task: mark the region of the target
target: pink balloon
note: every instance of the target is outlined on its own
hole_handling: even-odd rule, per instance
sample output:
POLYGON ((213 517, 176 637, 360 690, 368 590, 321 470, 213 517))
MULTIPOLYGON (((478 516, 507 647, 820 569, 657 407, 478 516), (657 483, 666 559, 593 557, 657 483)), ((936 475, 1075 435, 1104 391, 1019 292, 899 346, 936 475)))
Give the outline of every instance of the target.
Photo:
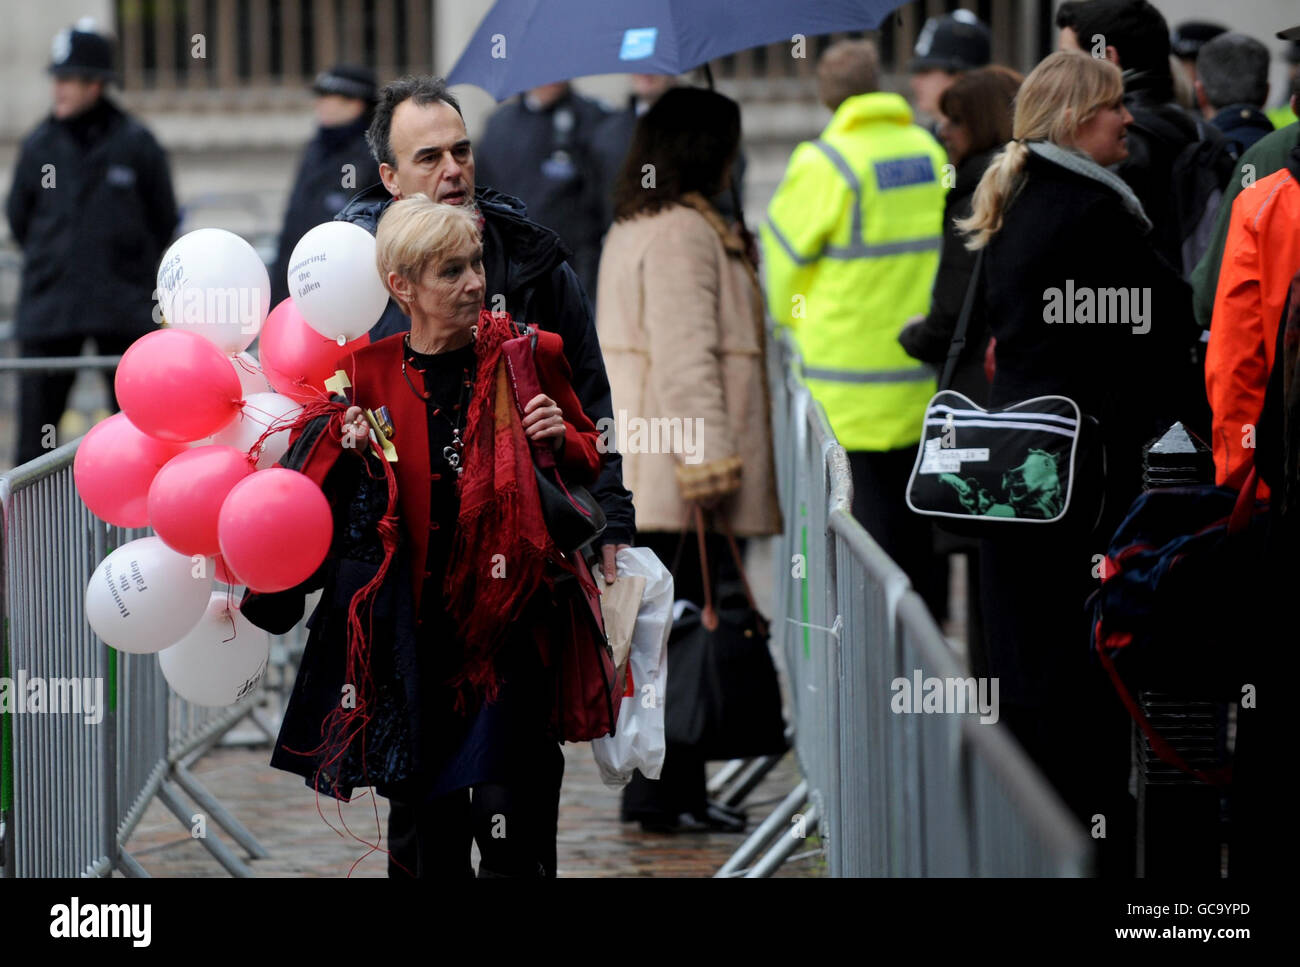
POLYGON ((214 556, 215 568, 215 572, 217 580, 233 587, 246 584, 240 577, 231 570, 220 554, 214 556))
POLYGON ((75 485, 82 500, 97 517, 111 524, 124 527, 142 527, 148 524, 148 497, 150 485, 162 466, 187 448, 184 444, 162 441, 145 434, 133 425, 124 413, 118 413, 100 422, 89 431, 77 448, 73 469, 75 485))
POLYGON ((135 426, 145 433, 162 440, 185 442, 208 436, 235 418, 242 396, 240 382, 229 359, 212 343, 193 332, 171 329, 161 329, 142 336, 128 348, 117 368, 115 389, 119 404, 135 426))
POLYGON ((220 552, 228 567, 240 576, 251 590, 265 593, 286 590, 302 582, 312 575, 326 557, 332 537, 333 519, 327 499, 312 479, 296 471, 274 466, 256 473, 234 485, 221 508, 218 523, 220 552))
POLYGON ((149 522, 160 539, 169 547, 182 554, 211 556, 219 553, 218 518, 223 502, 234 486, 254 471, 254 466, 246 454, 227 446, 206 446, 187 450, 173 458, 158 473, 149 489, 148 500, 149 522))
POLYGON ((272 310, 263 324, 259 337, 258 352, 263 373, 276 391, 300 403, 328 398, 323 382, 334 374, 339 360, 352 352, 369 344, 368 333, 340 347, 336 340, 323 336, 307 324, 291 299, 286 299, 272 310))

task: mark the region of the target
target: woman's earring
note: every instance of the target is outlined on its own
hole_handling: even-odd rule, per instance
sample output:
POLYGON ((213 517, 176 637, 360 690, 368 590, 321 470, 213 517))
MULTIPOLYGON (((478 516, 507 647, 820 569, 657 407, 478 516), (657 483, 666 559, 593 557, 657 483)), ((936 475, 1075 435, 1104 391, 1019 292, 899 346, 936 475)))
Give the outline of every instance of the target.
POLYGON ((476 340, 477 336, 478 326, 473 324, 470 328, 472 340, 476 340))

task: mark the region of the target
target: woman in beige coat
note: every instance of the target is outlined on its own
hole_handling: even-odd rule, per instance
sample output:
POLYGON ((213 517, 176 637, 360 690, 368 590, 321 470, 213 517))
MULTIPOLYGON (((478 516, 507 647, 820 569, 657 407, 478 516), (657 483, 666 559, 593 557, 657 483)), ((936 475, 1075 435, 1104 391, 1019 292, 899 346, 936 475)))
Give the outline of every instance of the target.
MULTIPOLYGON (((695 502, 709 510, 706 541, 713 588, 736 574, 723 532, 727 525, 738 538, 772 535, 782 530, 772 448, 762 294, 745 245, 707 200, 724 188, 740 143, 740 114, 736 103, 713 91, 677 87, 664 94, 640 120, 615 191, 615 221, 607 236, 599 271, 597 326, 612 391, 615 426, 606 428, 623 456, 624 481, 636 501, 638 540, 672 565, 695 502)), ((623 816, 654 830, 743 829, 743 821, 706 801, 704 763, 691 749, 669 743, 661 779, 654 783, 637 774, 625 792, 623 816)), ((702 602, 704 580, 693 540, 683 547, 675 574, 677 597, 702 602)))

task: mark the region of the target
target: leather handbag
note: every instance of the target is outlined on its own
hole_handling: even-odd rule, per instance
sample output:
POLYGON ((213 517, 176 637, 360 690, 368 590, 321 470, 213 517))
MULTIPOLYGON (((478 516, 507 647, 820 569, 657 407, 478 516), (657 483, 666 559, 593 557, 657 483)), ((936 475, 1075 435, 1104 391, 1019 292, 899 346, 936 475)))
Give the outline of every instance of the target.
POLYGON ((705 595, 704 609, 685 613, 673 623, 668 645, 668 676, 665 700, 665 732, 667 741, 689 746, 706 761, 782 754, 788 748, 776 670, 768 646, 768 625, 755 603, 734 537, 724 523, 725 533, 745 591, 745 606, 715 605, 705 547, 702 510, 697 503, 694 509, 705 595))
MULTIPOLYGON (((553 450, 548 442, 530 441, 542 511, 549 533, 559 549, 566 552, 574 552, 600 535, 606 527, 606 518, 598 502, 585 487, 566 483, 559 471, 553 450)), ((536 329, 525 327, 524 334, 506 341, 502 345, 516 405, 521 415, 527 402, 543 392, 534 361, 537 338, 536 329)))

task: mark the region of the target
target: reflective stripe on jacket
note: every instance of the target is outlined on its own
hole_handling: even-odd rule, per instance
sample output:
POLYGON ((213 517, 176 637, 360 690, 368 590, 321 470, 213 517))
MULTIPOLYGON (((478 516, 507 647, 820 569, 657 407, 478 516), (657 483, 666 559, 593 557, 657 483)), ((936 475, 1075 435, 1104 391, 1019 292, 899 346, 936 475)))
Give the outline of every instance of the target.
POLYGON ((932 371, 907 355, 896 336, 908 318, 927 312, 942 241, 946 153, 928 133, 913 124, 911 111, 901 96, 890 93, 870 93, 846 99, 818 140, 802 143, 793 154, 762 229, 769 307, 777 323, 791 327, 803 359, 805 380, 824 409, 841 444, 850 450, 890 450, 917 442, 924 408, 935 387, 932 371))

